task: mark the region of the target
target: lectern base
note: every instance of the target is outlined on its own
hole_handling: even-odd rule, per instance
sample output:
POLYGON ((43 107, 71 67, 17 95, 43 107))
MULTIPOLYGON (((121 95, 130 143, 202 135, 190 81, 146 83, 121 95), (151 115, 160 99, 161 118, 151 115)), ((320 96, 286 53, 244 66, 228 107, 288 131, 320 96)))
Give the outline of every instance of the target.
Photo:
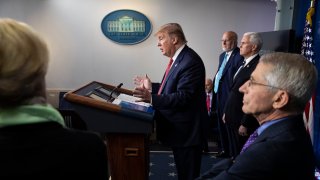
POLYGON ((107 152, 111 176, 113 180, 148 180, 149 164, 149 149, 148 145, 149 137, 145 134, 127 134, 111 133, 106 134, 107 144, 107 152))

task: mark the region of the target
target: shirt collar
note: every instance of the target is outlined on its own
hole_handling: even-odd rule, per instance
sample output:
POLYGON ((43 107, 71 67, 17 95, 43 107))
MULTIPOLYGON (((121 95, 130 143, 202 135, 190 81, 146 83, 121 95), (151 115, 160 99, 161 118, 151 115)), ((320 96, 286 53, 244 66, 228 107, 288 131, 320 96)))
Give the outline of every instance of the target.
POLYGON ((278 122, 282 121, 286 119, 288 119, 288 117, 284 117, 276 120, 268 121, 264 123, 259 127, 257 131, 258 132, 258 136, 259 135, 266 129, 270 126, 278 122))
POLYGON ((232 55, 233 49, 229 51, 226 51, 227 56, 230 57, 231 53, 232 55))
POLYGON ((245 65, 244 65, 245 67, 248 63, 249 64, 250 61, 255 58, 258 54, 255 54, 249 57, 250 58, 245 59, 245 65))
POLYGON ((50 105, 49 104, 45 105, 36 104, 32 105, 24 105, 8 109, 0 109, 0 127, 19 125, 37 123, 47 122, 54 121, 62 125, 63 126, 65 125, 64 120, 60 113, 54 108, 50 105))
POLYGON ((177 49, 173 57, 172 56, 173 62, 174 62, 182 50, 186 45, 187 44, 183 44, 182 46, 177 49))

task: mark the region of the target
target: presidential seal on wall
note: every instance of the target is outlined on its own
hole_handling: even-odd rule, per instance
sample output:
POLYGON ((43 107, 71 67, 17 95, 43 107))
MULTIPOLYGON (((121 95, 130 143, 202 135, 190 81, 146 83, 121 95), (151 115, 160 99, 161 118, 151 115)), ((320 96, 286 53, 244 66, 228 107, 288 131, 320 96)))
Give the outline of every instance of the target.
POLYGON ((101 24, 101 28, 104 35, 109 39, 117 43, 122 44, 130 44, 130 45, 139 43, 143 41, 148 38, 151 33, 152 29, 151 23, 147 17, 143 14, 139 12, 132 10, 116 10, 106 15, 103 19, 101 24))

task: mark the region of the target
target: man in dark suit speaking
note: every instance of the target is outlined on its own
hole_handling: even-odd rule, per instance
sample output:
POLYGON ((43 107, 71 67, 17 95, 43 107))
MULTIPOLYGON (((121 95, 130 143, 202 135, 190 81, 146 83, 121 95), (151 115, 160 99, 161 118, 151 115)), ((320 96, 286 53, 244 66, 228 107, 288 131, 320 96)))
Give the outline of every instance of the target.
POLYGON ((134 96, 141 98, 141 101, 150 102, 156 111, 155 114, 157 138, 164 144, 170 146, 173 152, 179 180, 192 180, 199 176, 200 172, 202 152, 202 145, 206 135, 204 129, 209 127, 209 122, 206 105, 205 80, 205 68, 203 62, 198 54, 186 45, 186 39, 180 25, 176 23, 170 23, 161 27, 156 36, 158 39, 158 46, 163 54, 171 59, 170 60, 166 72, 161 83, 151 83, 151 81, 147 76, 141 77, 136 77, 134 81, 137 86, 134 90, 134 96))

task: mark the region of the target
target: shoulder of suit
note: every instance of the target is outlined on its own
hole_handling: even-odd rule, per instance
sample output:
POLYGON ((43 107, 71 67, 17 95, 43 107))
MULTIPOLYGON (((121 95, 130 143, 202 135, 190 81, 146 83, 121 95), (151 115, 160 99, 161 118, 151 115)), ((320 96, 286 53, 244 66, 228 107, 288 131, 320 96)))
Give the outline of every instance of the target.
POLYGON ((240 52, 239 48, 237 48, 233 50, 231 55, 233 56, 236 55, 240 56, 240 52))
POLYGON ((232 54, 236 54, 239 53, 240 49, 237 47, 232 50, 232 54))

